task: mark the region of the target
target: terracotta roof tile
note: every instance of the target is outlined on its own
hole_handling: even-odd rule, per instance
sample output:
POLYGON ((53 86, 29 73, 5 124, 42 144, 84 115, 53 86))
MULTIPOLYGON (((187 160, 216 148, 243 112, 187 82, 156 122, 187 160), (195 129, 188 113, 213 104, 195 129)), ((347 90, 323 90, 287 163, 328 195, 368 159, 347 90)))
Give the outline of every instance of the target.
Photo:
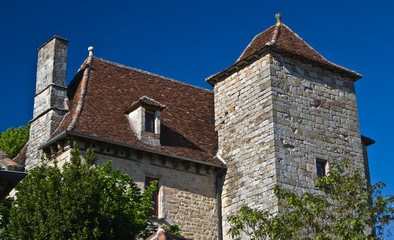
POLYGON ((212 91, 187 84, 140 70, 93 57, 91 64, 84 64, 81 68, 68 87, 69 110, 59 127, 52 136, 53 137, 66 130, 106 139, 182 157, 205 161, 219 165, 224 164, 214 157, 217 151, 217 135, 214 128, 214 97, 212 91), (161 129, 160 146, 151 145, 140 141, 134 133, 125 113, 126 109, 133 103, 139 101, 142 96, 147 96, 155 102, 166 106, 161 113, 161 129))
POLYGON ((355 81, 362 77, 362 75, 333 63, 329 61, 322 56, 302 39, 287 26, 283 22, 272 26, 254 37, 254 38, 243 52, 235 64, 223 71, 213 75, 207 78, 207 82, 212 85, 224 79, 226 76, 225 72, 234 70, 234 66, 248 62, 255 59, 254 55, 259 52, 268 49, 284 52, 298 58, 312 62, 317 64, 343 73, 353 78, 355 81))
POLYGON ((21 165, 13 161, 6 152, 4 152, 0 147, 0 170, 5 170, 20 171, 24 171, 24 167, 21 165))
POLYGON ((25 165, 25 161, 27 152, 27 150, 29 143, 26 143, 22 149, 21 150, 16 157, 14 157, 13 161, 23 166, 25 165))
POLYGON ((269 28, 257 35, 256 35, 243 52, 236 62, 239 62, 243 60, 257 52, 259 50, 263 48, 266 44, 267 43, 271 41, 274 33, 275 27, 275 25, 274 25, 269 28))

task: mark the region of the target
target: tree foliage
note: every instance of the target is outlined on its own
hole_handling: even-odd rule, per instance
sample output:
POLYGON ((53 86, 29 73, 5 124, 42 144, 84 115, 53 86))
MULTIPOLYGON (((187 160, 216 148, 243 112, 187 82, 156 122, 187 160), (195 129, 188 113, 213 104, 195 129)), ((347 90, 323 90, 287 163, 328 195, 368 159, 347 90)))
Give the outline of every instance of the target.
POLYGON ((181 231, 178 224, 174 224, 176 225, 164 226, 160 227, 166 232, 172 233, 173 234, 177 236, 181 236, 181 231))
POLYGON ((149 222, 148 217, 153 209, 152 195, 156 188, 154 184, 147 188, 143 194, 130 177, 112 168, 112 163, 109 161, 103 165, 94 165, 95 161, 93 151, 88 149, 84 163, 81 159, 80 152, 75 146, 72 152, 71 162, 67 163, 60 170, 56 162, 52 165, 43 164, 33 169, 17 187, 17 194, 11 212, 8 228, 19 239, 135 239, 149 235, 154 229, 153 225, 149 222))
POLYGON ((7 198, 0 201, 0 239, 5 239, 9 240, 14 239, 13 237, 8 230, 7 225, 9 223, 10 215, 10 210, 13 203, 13 199, 11 198, 7 198))
POLYGON ((10 158, 14 158, 17 155, 27 142, 29 138, 30 125, 28 124, 24 126, 21 126, 17 129, 12 127, 8 129, 4 132, 0 132, 0 148, 7 153, 10 157, 10 158))
POLYGON ((300 196, 289 190, 276 186, 273 190, 279 202, 279 212, 275 214, 265 211, 253 209, 245 206, 240 209, 237 215, 229 218, 231 227, 229 232, 234 239, 240 239, 246 235, 253 239, 359 239, 381 239, 388 236, 387 228, 394 221, 394 196, 382 196, 383 183, 378 183, 369 188, 361 172, 345 172, 346 165, 335 165, 327 176, 318 179, 315 183, 319 193, 315 194, 306 193, 300 196))

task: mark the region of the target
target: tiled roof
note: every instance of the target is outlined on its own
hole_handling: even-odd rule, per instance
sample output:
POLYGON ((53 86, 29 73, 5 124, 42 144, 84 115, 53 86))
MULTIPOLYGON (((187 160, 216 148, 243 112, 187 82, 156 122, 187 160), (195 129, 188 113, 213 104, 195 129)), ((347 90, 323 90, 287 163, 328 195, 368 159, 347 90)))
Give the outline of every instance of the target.
POLYGON ((52 139, 64 131, 70 131, 113 141, 177 156, 208 162, 217 165, 224 165, 214 157, 217 151, 217 136, 214 126, 214 96, 212 91, 194 86, 147 72, 118 64, 94 57, 89 57, 82 66, 77 74, 68 86, 69 111, 65 116, 59 127, 52 136, 52 139), (134 133, 125 112, 133 103, 138 102, 141 98, 153 104, 165 106, 161 113, 161 127, 160 146, 152 145, 140 141, 134 133), (142 98, 149 95, 149 99, 142 98))
POLYGON ((25 161, 27 153, 27 149, 29 144, 28 141, 21 150, 16 157, 13 158, 13 161, 23 166, 25 165, 25 161))
POLYGON ((10 159, 9 155, 0 148, 0 201, 5 198, 26 175, 24 171, 24 167, 10 159))
POLYGON ((286 25, 280 22, 279 22, 261 33, 255 36, 251 42, 243 52, 235 64, 234 64, 225 70, 207 78, 207 82, 212 85, 224 79, 228 74, 228 72, 233 70, 236 65, 244 65, 258 57, 255 55, 269 49, 276 51, 283 52, 290 55, 319 65, 333 70, 338 71, 351 77, 356 81, 362 77, 362 75, 333 63, 326 59, 310 46, 286 25))
POLYGON ((24 171, 24 167, 21 165, 13 161, 6 152, 4 152, 0 147, 0 170, 5 170, 20 171, 24 171))

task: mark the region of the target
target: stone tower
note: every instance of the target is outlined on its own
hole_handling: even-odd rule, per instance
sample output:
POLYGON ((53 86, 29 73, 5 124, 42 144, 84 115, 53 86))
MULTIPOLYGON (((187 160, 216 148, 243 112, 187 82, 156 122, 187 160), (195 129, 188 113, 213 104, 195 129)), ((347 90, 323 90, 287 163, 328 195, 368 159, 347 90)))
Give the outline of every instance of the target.
POLYGON ((64 104, 66 97, 66 70, 67 48, 68 40, 55 36, 38 49, 37 75, 36 84, 36 90, 34 98, 34 103, 33 118, 30 122, 31 126, 26 161, 26 168, 29 169, 37 165, 40 159, 40 153, 37 148, 51 138, 50 136, 58 126, 63 117, 66 112, 64 104))
MULTIPOLYGON (((228 230, 227 218, 242 206, 247 205, 254 208, 276 210, 277 202, 273 195, 273 186, 279 185, 297 192, 314 191, 314 181, 322 174, 328 173, 330 165, 348 160, 350 167, 364 171, 363 152, 360 133, 354 84, 362 75, 332 63, 325 59, 282 22, 278 13, 276 24, 255 37, 242 54, 236 63, 223 71, 208 78, 207 81, 214 87, 215 99, 215 126, 218 133, 218 147, 228 167, 222 192, 223 233, 226 234, 228 230)), ((228 235, 223 239, 229 239, 228 235)))

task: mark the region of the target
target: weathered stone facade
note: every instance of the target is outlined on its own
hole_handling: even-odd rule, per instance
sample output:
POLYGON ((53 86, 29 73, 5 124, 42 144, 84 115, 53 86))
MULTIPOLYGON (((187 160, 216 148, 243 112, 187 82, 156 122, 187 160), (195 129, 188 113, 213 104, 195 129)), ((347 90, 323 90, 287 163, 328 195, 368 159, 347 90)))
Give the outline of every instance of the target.
POLYGON ((81 150, 82 155, 85 155, 85 150, 89 147, 95 149, 95 156, 97 160, 97 164, 102 164, 108 161, 112 161, 114 168, 119 169, 124 173, 129 174, 140 189, 145 189, 145 177, 157 178, 159 182, 158 207, 158 216, 150 219, 158 225, 171 225, 178 224, 182 231, 182 235, 187 238, 194 239, 203 239, 212 240, 217 239, 217 218, 216 197, 215 178, 217 171, 214 166, 205 166, 199 163, 188 162, 183 160, 148 152, 122 147, 107 143, 81 138, 74 138, 63 141, 59 141, 56 148, 52 147, 52 151, 47 149, 47 156, 51 159, 57 159, 59 168, 66 162, 70 161, 71 153, 71 142, 76 141, 78 146, 81 150))
POLYGON ((364 170, 363 152, 359 127, 356 99, 353 80, 336 73, 290 57, 285 57, 278 53, 267 53, 259 59, 229 76, 215 86, 215 110, 216 128, 219 138, 219 149, 223 152, 222 157, 226 160, 228 168, 222 195, 223 207, 224 233, 228 230, 226 219, 242 206, 247 205, 254 208, 276 210, 276 201, 273 196, 273 186, 278 184, 301 193, 314 190, 314 182, 317 178, 316 167, 316 159, 327 161, 327 168, 332 164, 347 161, 352 169, 364 170))
POLYGON ((37 165, 40 159, 40 151, 37 151, 38 147, 49 140, 51 135, 59 125, 66 111, 64 106, 66 98, 66 71, 67 49, 68 40, 55 36, 42 46, 38 49, 38 52, 36 91, 34 99, 34 103, 33 118, 30 122, 31 126, 28 147, 26 162, 26 168, 29 169, 37 165))
POLYGON ((269 209, 275 206, 275 202, 272 190, 277 181, 273 113, 272 104, 273 100, 270 57, 267 55, 225 79, 215 86, 215 122, 218 135, 219 148, 227 164, 227 173, 225 179, 222 196, 223 221, 224 233, 228 232, 227 218, 242 206, 246 205, 262 209, 269 209))
POLYGON ((152 218, 153 221, 160 225, 171 225, 178 224, 182 231, 182 236, 193 239, 208 239, 212 240, 217 239, 217 228, 215 184, 215 172, 198 169, 202 166, 191 164, 188 166, 173 160, 167 159, 164 164, 159 156, 149 155, 145 157, 146 153, 139 161, 135 156, 129 160, 119 159, 97 154, 98 162, 104 162, 108 160, 112 160, 115 168, 119 169, 123 172, 129 174, 141 189, 144 189, 145 179, 146 176, 159 179, 159 201, 158 218, 152 218))
POLYGON ((273 54, 271 67, 274 117, 274 126, 276 149, 278 183, 282 184, 299 192, 311 191, 314 187, 314 182, 317 178, 316 171, 316 159, 326 160, 328 165, 348 161, 350 170, 364 170, 363 154, 357 109, 357 105, 353 79, 330 71, 277 54, 273 54))

